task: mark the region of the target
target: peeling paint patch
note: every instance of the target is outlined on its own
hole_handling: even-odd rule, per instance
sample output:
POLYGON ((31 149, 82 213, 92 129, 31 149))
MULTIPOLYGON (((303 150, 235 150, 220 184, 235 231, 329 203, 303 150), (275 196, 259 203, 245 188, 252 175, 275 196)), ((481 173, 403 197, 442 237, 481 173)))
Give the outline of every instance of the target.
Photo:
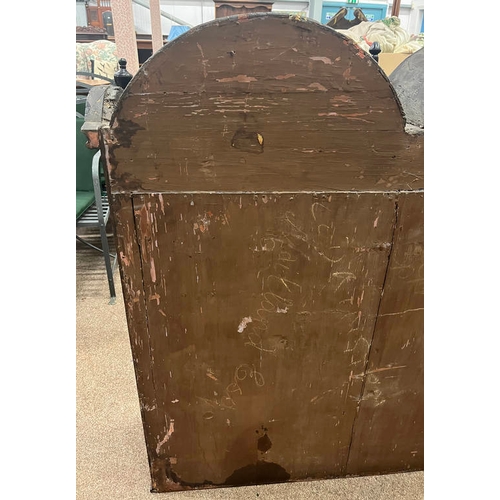
POLYGON ((165 215, 164 204, 164 202, 162 194, 160 193, 159 195, 160 207, 162 214, 165 215))
POLYGON ((331 65, 332 63, 331 59, 327 57, 317 56, 312 56, 314 57, 310 57, 310 59, 316 61, 320 61, 324 63, 325 64, 331 65))
POLYGON ((247 325, 253 321, 251 317, 244 317, 241 321, 238 327, 238 333, 242 333, 244 331, 247 326, 247 325))
POLYGON ((156 275, 154 259, 152 257, 151 260, 151 266, 150 271, 152 282, 155 283, 156 281, 156 275))
POLYGON ((129 258, 121 251, 120 252, 120 256, 121 262, 122 262, 124 266, 130 266, 131 262, 129 258))
POLYGON ((228 78, 216 79, 216 81, 221 83, 232 82, 248 83, 250 82, 257 81, 257 79, 253 77, 245 75, 236 75, 238 76, 228 78))
POLYGON ((167 443, 174 431, 174 419, 171 419, 169 424, 169 428, 163 440, 158 443, 156 449, 157 454, 159 454, 162 446, 166 443, 167 443))
POLYGON ((314 88, 317 89, 321 91, 328 91, 328 89, 319 83, 317 82, 313 82, 315 83, 311 83, 308 87, 310 88, 314 88))
POLYGON ((333 103, 341 102, 344 103, 353 103, 352 99, 349 96, 342 94, 338 95, 337 95, 330 101, 333 103))

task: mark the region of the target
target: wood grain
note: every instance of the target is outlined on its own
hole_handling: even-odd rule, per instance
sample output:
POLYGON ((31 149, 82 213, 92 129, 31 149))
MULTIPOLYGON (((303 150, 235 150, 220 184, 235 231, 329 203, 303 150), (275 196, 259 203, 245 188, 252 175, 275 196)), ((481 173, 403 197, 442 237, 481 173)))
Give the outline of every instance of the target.
POLYGON ((311 21, 291 21, 287 16, 261 14, 217 20, 194 29, 167 45, 145 64, 142 71, 127 87, 111 126, 109 146, 109 163, 112 191, 133 193, 190 190, 238 191, 243 190, 354 190, 421 189, 423 185, 423 137, 407 135, 399 103, 387 78, 369 56, 349 40, 330 28, 311 21))
POLYGON ((352 427, 361 390, 362 376, 371 339, 391 241, 395 214, 393 198, 381 194, 364 197, 328 193, 320 195, 147 195, 133 197, 138 229, 157 403, 172 426, 172 434, 161 434, 156 445, 159 460, 168 462, 166 477, 187 486, 262 483, 259 473, 271 481, 341 475, 345 469, 352 427))
POLYGON ((398 220, 395 235, 395 240, 388 269, 366 372, 366 379, 354 432, 347 472, 354 474, 423 469, 424 426, 423 417, 424 360, 423 329, 424 325, 423 220, 423 193, 400 195, 398 202, 398 220))
MULTIPOLYGON (((152 469, 156 458, 154 451, 156 444, 156 437, 164 430, 165 422, 159 409, 154 380, 155 376, 151 361, 150 326, 148 322, 142 275, 142 266, 138 244, 131 197, 123 195, 113 195, 110 199, 115 229, 115 237, 128 327, 141 413, 144 426, 145 438, 149 464, 152 469)), ((152 473, 152 488, 156 489, 159 476, 152 473)), ((165 479, 160 478, 161 483, 160 488, 164 488, 165 479)))

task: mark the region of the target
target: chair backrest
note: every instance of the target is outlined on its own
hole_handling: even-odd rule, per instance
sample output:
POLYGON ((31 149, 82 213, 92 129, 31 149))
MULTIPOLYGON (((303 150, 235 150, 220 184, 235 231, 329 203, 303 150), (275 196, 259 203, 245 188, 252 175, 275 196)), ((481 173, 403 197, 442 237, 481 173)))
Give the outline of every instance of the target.
POLYGON ((92 172, 92 159, 96 151, 86 147, 87 137, 81 132, 81 128, 84 122, 84 117, 80 118, 77 114, 76 121, 76 191, 93 191, 92 172))

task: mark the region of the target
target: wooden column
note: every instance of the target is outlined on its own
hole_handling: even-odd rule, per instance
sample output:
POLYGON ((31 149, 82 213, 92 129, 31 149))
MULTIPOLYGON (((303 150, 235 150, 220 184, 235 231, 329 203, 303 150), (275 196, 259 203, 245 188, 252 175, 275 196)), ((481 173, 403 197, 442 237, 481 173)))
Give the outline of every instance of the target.
POLYGON ((152 39, 152 49, 154 54, 158 50, 163 47, 163 40, 161 20, 161 15, 160 4, 159 0, 150 0, 150 15, 151 19, 152 39))
POLYGON ((113 18, 115 40, 118 56, 127 60, 127 68, 130 73, 134 75, 139 70, 139 62, 138 58, 137 45, 131 0, 111 0, 111 6, 113 18))
POLYGON ((391 16, 395 16, 397 17, 399 16, 401 0, 393 0, 392 10, 391 12, 391 16))

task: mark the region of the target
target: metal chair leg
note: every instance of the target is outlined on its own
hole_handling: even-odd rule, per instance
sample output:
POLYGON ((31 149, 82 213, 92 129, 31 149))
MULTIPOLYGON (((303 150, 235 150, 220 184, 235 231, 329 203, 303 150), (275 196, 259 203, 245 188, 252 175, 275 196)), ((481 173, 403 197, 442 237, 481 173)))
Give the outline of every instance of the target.
POLYGON ((116 295, 113 276, 113 266, 111 263, 108 240, 106 232, 106 221, 104 217, 102 202, 102 197, 99 172, 100 150, 93 156, 92 167, 92 171, 93 181, 96 203, 101 241, 105 262, 110 294, 110 304, 114 304, 116 300, 116 295))

